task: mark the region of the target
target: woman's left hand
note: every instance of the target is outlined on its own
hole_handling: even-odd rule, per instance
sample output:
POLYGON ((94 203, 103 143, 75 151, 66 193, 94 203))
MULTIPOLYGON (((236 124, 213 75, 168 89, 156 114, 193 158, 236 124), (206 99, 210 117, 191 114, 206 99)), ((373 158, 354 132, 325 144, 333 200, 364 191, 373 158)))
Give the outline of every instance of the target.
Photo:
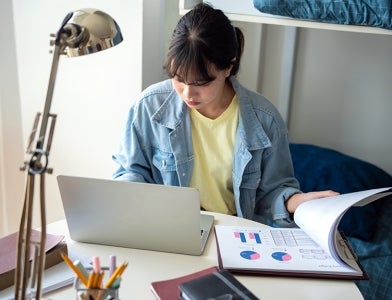
POLYGON ((285 203, 287 211, 290 213, 294 213, 296 209, 300 204, 310 200, 329 197, 338 195, 340 194, 332 190, 326 190, 324 191, 319 191, 304 193, 300 193, 292 195, 285 203))

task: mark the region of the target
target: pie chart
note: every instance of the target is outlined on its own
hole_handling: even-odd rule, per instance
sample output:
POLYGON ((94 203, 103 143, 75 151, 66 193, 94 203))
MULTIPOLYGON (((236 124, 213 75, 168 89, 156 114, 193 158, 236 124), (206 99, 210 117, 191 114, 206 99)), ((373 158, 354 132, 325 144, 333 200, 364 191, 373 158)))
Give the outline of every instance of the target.
POLYGON ((242 251, 240 254, 241 257, 246 259, 249 260, 256 260, 261 258, 260 254, 254 251, 246 250, 248 251, 242 251))
POLYGON ((278 261, 290 261, 292 258, 293 257, 289 254, 285 252, 275 252, 271 254, 272 258, 273 258, 278 261))

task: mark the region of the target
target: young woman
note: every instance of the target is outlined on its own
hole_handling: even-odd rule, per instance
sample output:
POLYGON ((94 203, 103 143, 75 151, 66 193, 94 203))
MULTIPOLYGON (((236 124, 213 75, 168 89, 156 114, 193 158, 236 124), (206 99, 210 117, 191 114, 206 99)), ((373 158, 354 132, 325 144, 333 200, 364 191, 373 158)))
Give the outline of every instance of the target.
POLYGON ((151 86, 144 91, 139 100, 130 111, 119 153, 112 157, 119 166, 112 177, 119 179, 133 181, 180 186, 189 186, 197 188, 201 195, 201 208, 205 210, 236 215, 274 226, 287 227, 295 225, 290 216, 299 204, 310 199, 324 197, 336 194, 332 191, 301 193, 297 181, 294 177, 289 145, 287 128, 275 107, 263 96, 243 87, 235 77, 239 69, 244 43, 244 38, 240 29, 233 26, 223 12, 205 4, 200 4, 180 19, 174 31, 168 53, 165 68, 170 79, 151 86))

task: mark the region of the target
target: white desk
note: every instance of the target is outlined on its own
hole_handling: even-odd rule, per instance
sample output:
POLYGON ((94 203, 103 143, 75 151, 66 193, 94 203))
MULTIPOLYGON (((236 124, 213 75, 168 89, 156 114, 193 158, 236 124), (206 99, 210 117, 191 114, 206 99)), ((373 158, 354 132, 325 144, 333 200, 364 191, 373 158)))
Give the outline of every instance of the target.
MULTIPOLYGON (((150 289, 150 282, 182 276, 209 267, 218 265, 215 238, 213 232, 210 237, 203 256, 192 256, 159 252, 80 243, 75 242, 69 239, 67 226, 65 221, 60 221, 48 225, 48 233, 65 235, 69 249, 81 255, 93 256, 98 255, 102 261, 102 265, 107 265, 109 255, 115 254, 119 263, 125 261, 129 262, 128 268, 124 271, 120 292, 120 298, 124 300, 134 300, 155 299, 150 289)), ((363 298, 353 281, 322 279, 312 279, 254 276, 235 276, 257 296, 263 300, 274 299, 286 299, 295 300, 316 299, 320 300, 325 299, 347 299, 354 300, 363 298)), ((214 213, 215 219, 215 224, 238 225, 261 225, 251 221, 235 217, 214 213)), ((56 300, 64 300, 75 299, 75 290, 70 287, 49 294, 44 297, 56 300)))

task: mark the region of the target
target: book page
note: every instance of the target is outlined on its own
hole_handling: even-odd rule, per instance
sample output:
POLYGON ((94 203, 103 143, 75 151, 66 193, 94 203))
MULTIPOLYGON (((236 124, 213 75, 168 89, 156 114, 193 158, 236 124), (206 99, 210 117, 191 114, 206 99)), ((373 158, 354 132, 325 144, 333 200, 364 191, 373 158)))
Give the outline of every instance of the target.
MULTIPOLYGON (((75 275, 71 269, 64 263, 60 263, 44 271, 42 281, 43 279, 42 286, 42 295, 66 286, 70 286, 74 281, 75 275)), ((13 300, 15 297, 15 285, 12 286, 0 291, 0 299, 5 300, 13 300)))
MULTIPOLYGON (((70 286, 74 283, 75 279, 75 274, 64 261, 45 270, 44 271, 42 281, 42 295, 46 295, 48 293, 59 289, 63 287, 70 286)), ((15 286, 13 285, 9 287, 0 291, 0 300, 15 300, 15 286)), ((83 265, 90 265, 90 257, 77 253, 71 250, 68 250, 68 255, 73 261, 77 259, 82 261, 83 265)))
POLYGON ((265 273, 286 272, 295 274, 301 273, 318 274, 322 273, 326 274, 357 275, 362 273, 345 266, 333 259, 329 251, 323 249, 314 242, 303 230, 296 228, 281 228, 230 226, 220 225, 215 225, 216 238, 217 238, 222 267, 228 269, 256 271, 265 271, 265 273))
POLYGON ((342 244, 337 242, 337 228, 340 221, 345 212, 352 206, 359 206, 364 203, 366 204, 386 196, 392 194, 392 188, 381 188, 351 193, 330 197, 312 200, 301 204, 295 212, 294 219, 297 225, 303 230, 319 245, 324 249, 328 249, 336 260, 340 260, 350 265, 354 264, 352 256, 348 255, 347 250, 342 244))

